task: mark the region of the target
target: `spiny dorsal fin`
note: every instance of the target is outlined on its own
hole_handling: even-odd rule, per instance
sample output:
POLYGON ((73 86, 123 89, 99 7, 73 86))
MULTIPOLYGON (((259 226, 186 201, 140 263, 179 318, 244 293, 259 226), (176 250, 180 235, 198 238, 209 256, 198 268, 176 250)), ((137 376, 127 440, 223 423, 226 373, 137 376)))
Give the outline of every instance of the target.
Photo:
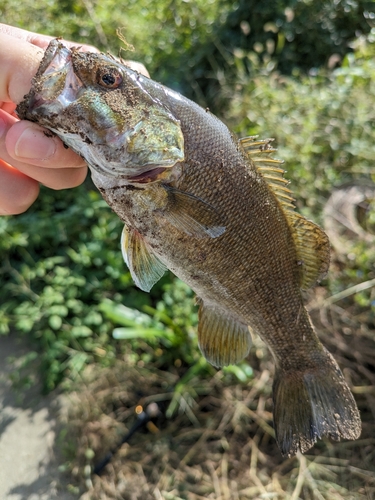
POLYGON ((249 136, 239 140, 239 142, 246 153, 255 165, 257 169, 265 179, 277 197, 284 209, 294 210, 294 199, 292 196, 292 192, 286 187, 290 182, 284 178, 284 170, 280 166, 284 161, 270 157, 277 150, 270 145, 275 139, 269 138, 262 140, 257 140, 259 136, 249 136))
POLYGON ((237 363, 247 356, 251 345, 251 337, 249 329, 245 324, 237 320, 224 310, 214 306, 205 304, 198 299, 200 303, 198 331, 198 340, 200 349, 202 353, 209 362, 215 366, 219 367, 237 363))
POLYGON ((258 140, 256 135, 244 138, 239 141, 242 147, 254 164, 276 196, 282 207, 287 218, 289 226, 291 229, 296 248, 297 256, 297 262, 301 270, 301 288, 305 290, 316 284, 317 281, 321 280, 328 271, 330 256, 330 247, 328 237, 321 228, 294 211, 294 199, 290 190, 286 187, 290 182, 283 177, 284 171, 280 166, 283 162, 282 160, 274 159, 270 155, 277 150, 270 146, 273 139, 258 140))
POLYGON ((258 140, 258 135, 254 136, 250 136, 239 139, 240 144, 247 153, 251 154, 258 154, 275 152, 277 150, 274 148, 272 148, 270 144, 274 141, 274 138, 269 138, 258 140))
POLYGON ((123 257, 129 269, 135 284, 144 291, 149 292, 154 284, 161 278, 167 269, 167 268, 152 251, 138 232, 124 225, 121 240, 121 246, 123 257))

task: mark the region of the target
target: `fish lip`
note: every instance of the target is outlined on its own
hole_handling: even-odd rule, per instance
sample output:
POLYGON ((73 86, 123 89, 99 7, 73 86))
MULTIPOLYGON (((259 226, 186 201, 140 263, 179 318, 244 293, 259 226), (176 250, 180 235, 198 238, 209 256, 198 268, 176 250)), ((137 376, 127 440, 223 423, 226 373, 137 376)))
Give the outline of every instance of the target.
POLYGON ((74 72, 72 61, 72 51, 57 39, 52 40, 47 48, 39 68, 32 82, 34 90, 30 94, 28 110, 31 115, 36 111, 40 112, 43 106, 49 106, 50 111, 52 105, 56 113, 60 112, 77 98, 80 90, 85 87, 83 83, 74 72), (59 83, 59 78, 60 82, 61 92, 55 90, 59 83))
POLYGON ((163 166, 155 166, 152 168, 141 173, 136 176, 130 177, 128 176, 126 179, 129 183, 134 184, 148 184, 160 180, 166 172, 176 164, 167 167, 163 166))
POLYGON ((46 50, 44 56, 37 73, 35 77, 39 77, 45 75, 56 57, 62 52, 66 55, 67 60, 71 60, 72 51, 67 47, 57 38, 51 41, 46 50))

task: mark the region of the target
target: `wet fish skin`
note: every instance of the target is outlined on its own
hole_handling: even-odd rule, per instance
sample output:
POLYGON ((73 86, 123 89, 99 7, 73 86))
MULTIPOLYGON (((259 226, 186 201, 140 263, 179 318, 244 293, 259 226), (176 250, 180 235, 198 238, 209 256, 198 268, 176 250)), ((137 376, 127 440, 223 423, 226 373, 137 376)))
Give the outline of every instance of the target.
POLYGON ((19 116, 38 122, 51 130, 88 161, 94 182, 107 202, 125 223, 122 241, 123 254, 137 285, 148 291, 168 268, 193 288, 200 301, 198 336, 200 348, 208 360, 216 366, 238 362, 247 355, 251 344, 250 330, 260 335, 272 352, 275 362, 273 393, 276 439, 284 456, 306 451, 321 437, 356 439, 361 431, 360 416, 353 397, 335 361, 318 339, 302 302, 301 289, 309 287, 327 271, 329 263, 329 242, 322 230, 293 211, 290 193, 282 176, 279 162, 269 156, 270 142, 251 139, 237 141, 220 120, 188 99, 138 74, 107 56, 70 51, 55 41, 50 46, 35 78, 31 91, 18 108, 19 116))

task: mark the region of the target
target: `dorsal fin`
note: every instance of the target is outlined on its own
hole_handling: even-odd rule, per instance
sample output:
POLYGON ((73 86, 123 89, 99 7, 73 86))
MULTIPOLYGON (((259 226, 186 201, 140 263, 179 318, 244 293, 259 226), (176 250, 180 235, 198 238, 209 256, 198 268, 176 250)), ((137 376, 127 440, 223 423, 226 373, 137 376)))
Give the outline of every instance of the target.
POLYGON ((296 246, 298 263, 302 270, 301 289, 305 290, 313 286, 325 276, 328 270, 330 261, 330 245, 328 237, 324 231, 318 226, 298 213, 289 211, 286 214, 290 228, 292 229, 292 235, 296 246))
POLYGON ((265 179, 277 197, 283 208, 290 210, 294 210, 294 199, 292 196, 292 192, 287 188, 289 181, 284 178, 284 170, 279 166, 284 163, 283 160, 272 158, 271 154, 277 150, 270 145, 275 139, 269 138, 262 140, 258 140, 258 136, 250 136, 240 139, 239 141, 246 154, 250 157, 255 166, 265 179))
POLYGON ((305 290, 316 284, 316 282, 322 279, 328 270, 330 258, 330 247, 328 237, 321 228, 294 211, 295 207, 291 190, 287 186, 290 182, 284 178, 284 171, 280 166, 284 161, 272 158, 271 154, 277 150, 271 147, 272 139, 258 140, 258 136, 250 136, 239 140, 242 147, 254 164, 257 170, 265 180, 276 196, 286 216, 295 243, 297 256, 297 265, 302 269, 300 287, 305 290))

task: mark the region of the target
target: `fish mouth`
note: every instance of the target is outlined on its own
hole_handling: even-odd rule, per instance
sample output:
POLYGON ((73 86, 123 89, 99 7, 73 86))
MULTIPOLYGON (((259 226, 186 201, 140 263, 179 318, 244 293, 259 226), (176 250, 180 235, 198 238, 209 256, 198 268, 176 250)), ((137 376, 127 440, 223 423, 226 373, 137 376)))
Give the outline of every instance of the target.
POLYGON ((141 173, 133 177, 130 177, 127 179, 129 183, 134 184, 147 184, 155 182, 160 180, 168 176, 168 170, 176 164, 170 166, 164 167, 160 167, 156 166, 151 169, 141 173))
POLYGON ((52 113, 59 113, 79 98, 80 91, 86 87, 74 71, 72 61, 72 51, 56 39, 49 44, 37 73, 34 78, 33 82, 35 85, 32 89, 29 101, 28 114, 49 115, 52 113))

